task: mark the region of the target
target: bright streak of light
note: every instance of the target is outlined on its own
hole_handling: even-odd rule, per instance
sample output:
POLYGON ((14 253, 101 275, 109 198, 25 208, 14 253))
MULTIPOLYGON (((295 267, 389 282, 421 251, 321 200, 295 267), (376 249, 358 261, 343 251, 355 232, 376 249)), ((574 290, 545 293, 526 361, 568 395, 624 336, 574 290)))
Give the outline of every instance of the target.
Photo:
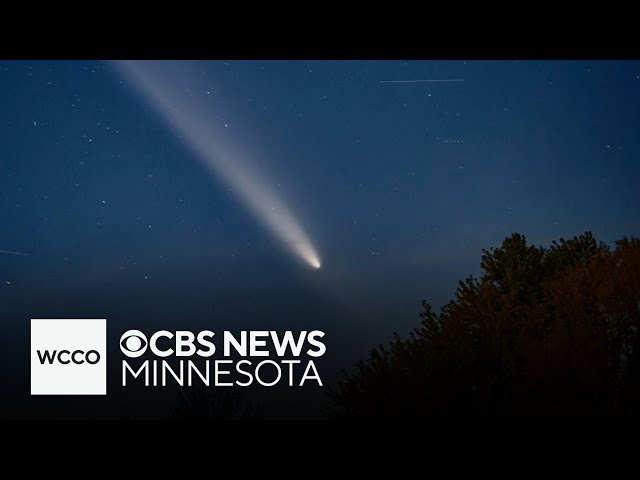
POLYGON ((29 254, 20 252, 3 250, 0 250, 0 253, 8 254, 13 255, 29 256, 29 254))
POLYGON ((175 81, 175 74, 179 68, 183 73, 188 65, 184 62, 132 61, 116 61, 115 64, 138 89, 179 137, 185 140, 185 142, 210 171, 228 183, 239 196, 245 205, 264 226, 306 263, 316 269, 321 268, 321 262, 318 254, 306 233, 290 211, 249 165, 244 154, 225 140, 225 136, 221 130, 216 131, 215 122, 198 101, 188 94, 175 81))
POLYGON ((464 82, 464 79, 419 79, 415 80, 387 80, 381 81, 378 83, 415 83, 438 82, 464 82))

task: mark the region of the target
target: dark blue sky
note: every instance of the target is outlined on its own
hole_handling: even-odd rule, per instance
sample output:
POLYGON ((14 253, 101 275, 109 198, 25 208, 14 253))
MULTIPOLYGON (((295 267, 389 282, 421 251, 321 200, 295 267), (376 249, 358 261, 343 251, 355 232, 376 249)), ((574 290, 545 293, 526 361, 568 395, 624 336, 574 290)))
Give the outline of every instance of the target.
POLYGON ((403 334, 417 324, 422 297, 438 307, 452 297, 459 279, 479 272, 481 249, 499 244, 504 237, 516 231, 538 244, 590 230, 604 242, 640 232, 640 62, 534 61, 233 61, 197 62, 198 90, 191 93, 219 124, 227 126, 274 181, 271 186, 291 206, 321 255, 323 266, 317 271, 302 267, 244 208, 225 183, 211 175, 111 63, 93 61, 0 62, 0 249, 28 253, 24 256, 0 253, 0 309, 6 329, 44 316, 109 318, 118 330, 185 320, 194 329, 205 325, 220 329, 260 327, 321 328, 332 332, 329 348, 358 340, 364 351, 396 330, 403 334), (385 83, 381 80, 461 79, 465 82, 419 83, 385 83))

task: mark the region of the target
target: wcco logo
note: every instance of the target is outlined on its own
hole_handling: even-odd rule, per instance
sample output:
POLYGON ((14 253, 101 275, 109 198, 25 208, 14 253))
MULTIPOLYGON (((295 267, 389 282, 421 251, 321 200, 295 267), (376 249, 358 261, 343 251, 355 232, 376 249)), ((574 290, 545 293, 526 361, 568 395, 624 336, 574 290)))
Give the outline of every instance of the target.
POLYGON ((106 395, 106 319, 31 319, 31 395, 106 395))
POLYGON ((93 364, 91 365, 98 363, 100 359, 100 354, 95 350, 91 350, 85 353, 83 350, 76 350, 72 352, 68 350, 52 351, 47 350, 43 351, 38 350, 37 352, 41 364, 47 363, 52 364, 56 361, 64 365, 72 363, 79 365, 84 363, 93 364))

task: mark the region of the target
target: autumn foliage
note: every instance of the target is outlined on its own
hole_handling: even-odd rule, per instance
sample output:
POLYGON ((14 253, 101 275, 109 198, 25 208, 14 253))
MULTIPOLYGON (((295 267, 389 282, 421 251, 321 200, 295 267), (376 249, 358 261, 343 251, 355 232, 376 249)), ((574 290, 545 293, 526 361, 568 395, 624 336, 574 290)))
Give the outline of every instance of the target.
POLYGON ((348 373, 330 394, 333 399, 332 417, 426 416, 455 414, 479 417, 497 415, 632 414, 640 410, 640 240, 632 238, 619 240, 613 249, 595 240, 589 232, 569 240, 560 239, 547 248, 528 245, 523 235, 515 234, 505 239, 501 247, 483 251, 481 278, 470 277, 459 284, 455 298, 437 315, 424 300, 421 324, 404 340, 397 335, 388 345, 374 349, 369 359, 358 364, 354 372, 348 373))

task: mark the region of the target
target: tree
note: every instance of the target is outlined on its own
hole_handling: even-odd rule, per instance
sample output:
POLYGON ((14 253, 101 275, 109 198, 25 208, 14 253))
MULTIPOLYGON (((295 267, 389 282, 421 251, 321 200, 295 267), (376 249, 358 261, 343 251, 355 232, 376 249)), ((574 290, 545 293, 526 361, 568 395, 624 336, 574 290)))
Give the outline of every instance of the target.
POLYGON ((198 387, 182 388, 178 390, 177 398, 172 409, 172 417, 178 419, 201 419, 220 420, 243 419, 260 419, 261 415, 259 410, 247 397, 244 392, 236 389, 209 387, 200 386, 198 387))
POLYGON ((589 413, 633 413, 639 409, 640 388, 640 240, 625 238, 617 242, 613 251, 588 233, 569 240, 561 239, 547 248, 528 245, 524 236, 515 234, 505 239, 500 247, 482 251, 481 278, 470 277, 460 282, 455 297, 437 315, 424 300, 420 324, 405 340, 395 334, 389 345, 375 348, 367 360, 359 362, 352 373, 343 372, 343 379, 329 393, 333 400, 332 417, 357 416, 423 416, 445 414, 476 416, 499 415, 589 413))

